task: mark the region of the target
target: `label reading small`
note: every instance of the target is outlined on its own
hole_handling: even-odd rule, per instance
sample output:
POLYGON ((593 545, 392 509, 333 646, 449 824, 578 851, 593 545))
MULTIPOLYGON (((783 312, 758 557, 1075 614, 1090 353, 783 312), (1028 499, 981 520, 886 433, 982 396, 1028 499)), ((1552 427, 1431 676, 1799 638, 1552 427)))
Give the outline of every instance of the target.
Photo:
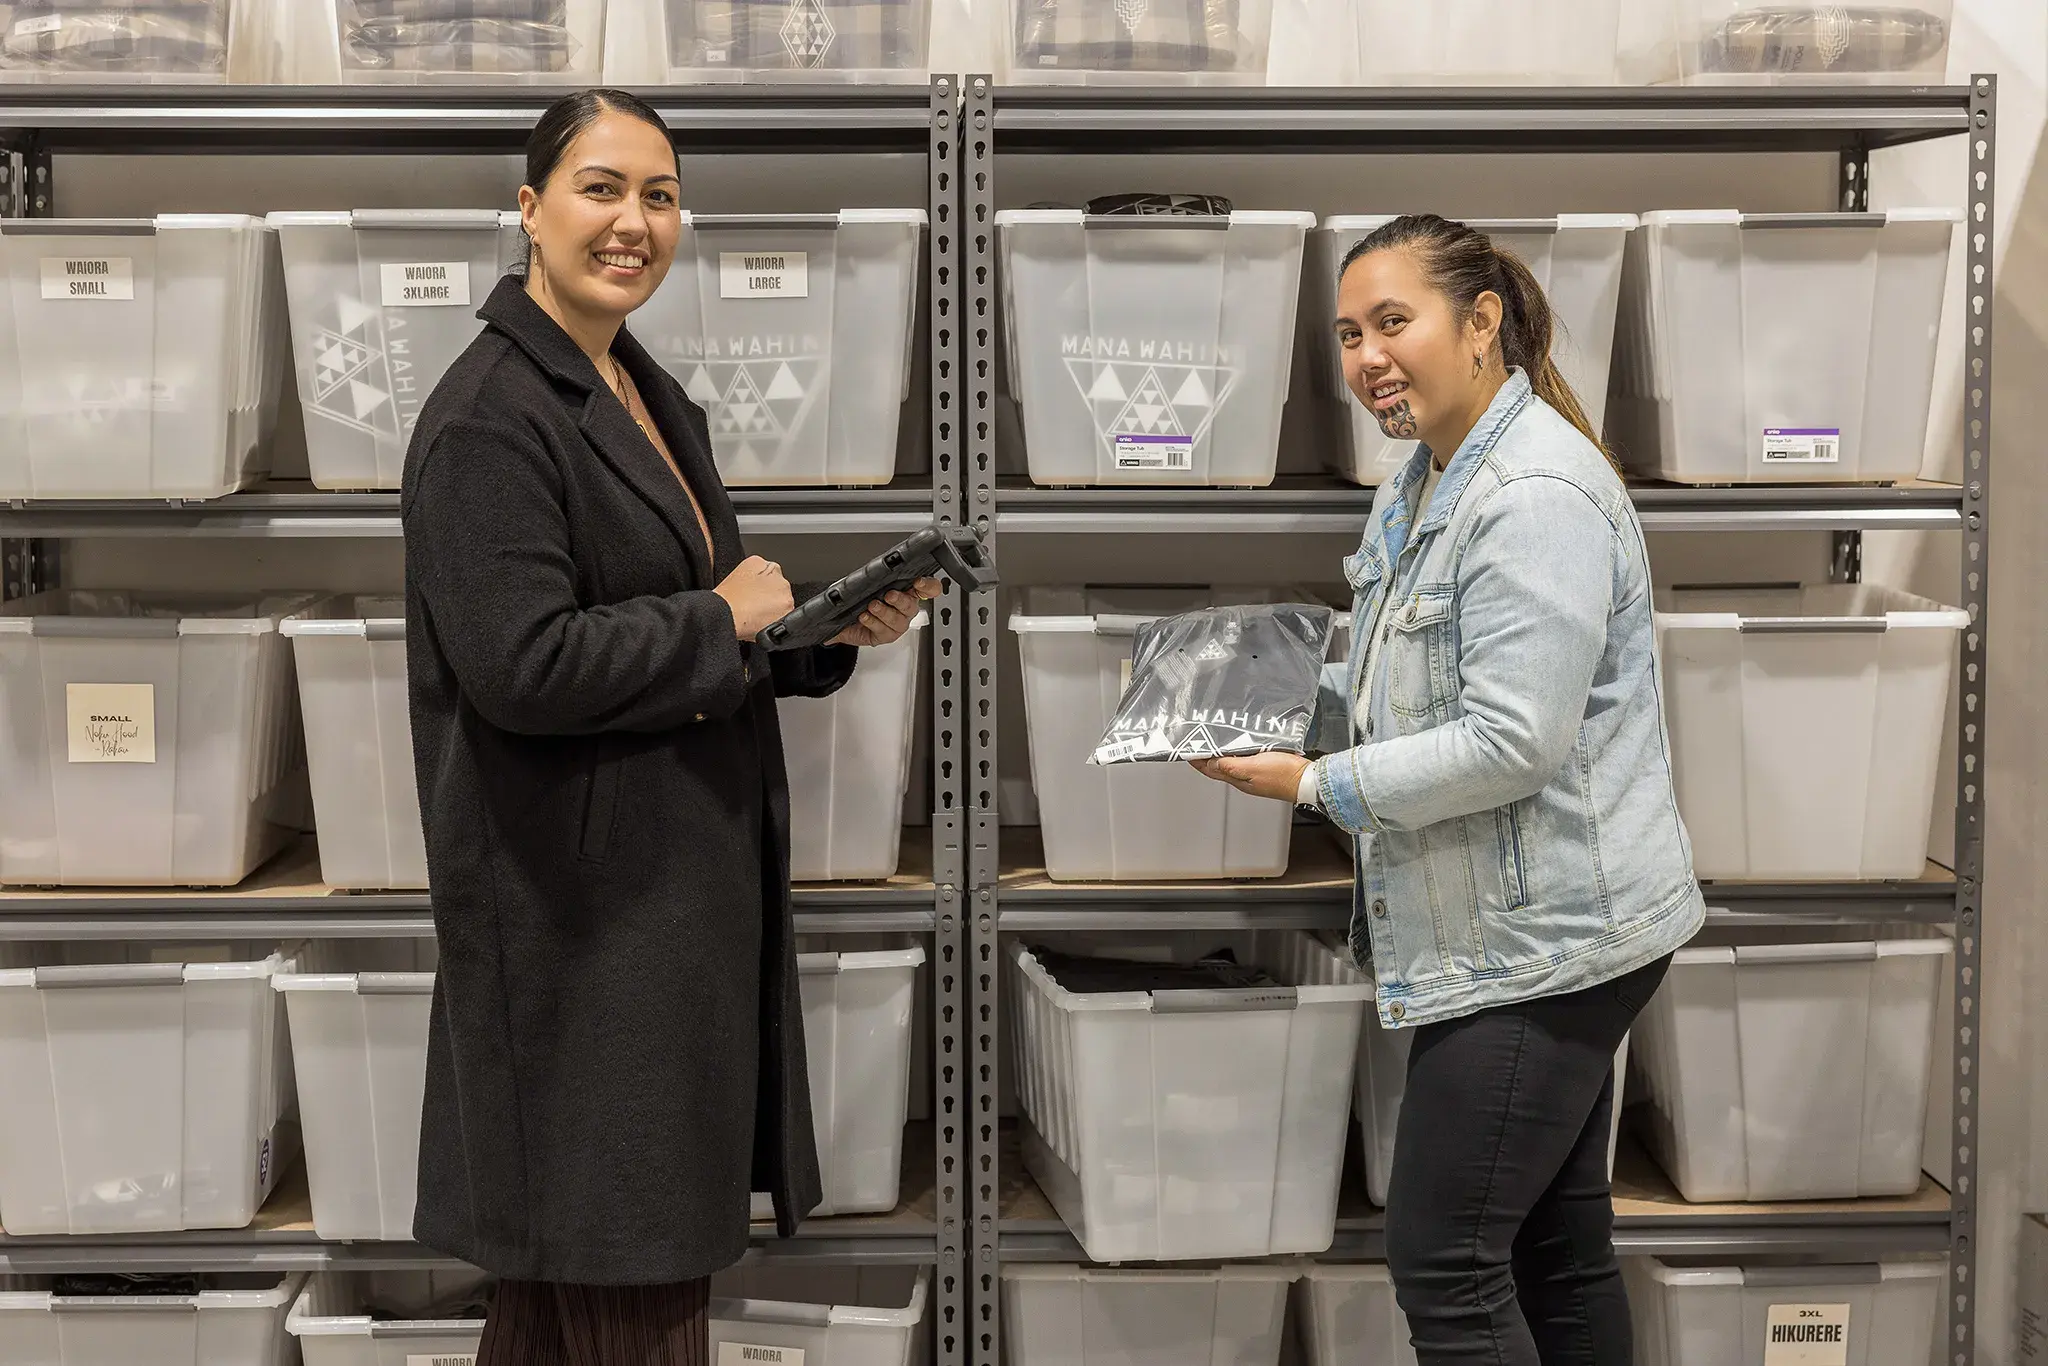
POLYGON ((385 263, 380 266, 382 303, 383 307, 468 307, 471 302, 469 268, 467 261, 442 263, 385 263))
POLYGON ((721 297, 727 299, 786 298, 799 299, 808 298, 808 256, 806 252, 720 252, 721 297))
POLYGON ((1764 429, 1761 458, 1764 464, 1802 464, 1839 463, 1841 440, 1840 430, 1833 428, 1772 428, 1764 429))
POLYGON ((1115 469, 1124 470, 1157 470, 1187 472, 1192 470, 1194 439, 1180 435, 1116 434, 1114 438, 1115 469))
POLYGON ((68 758, 71 763, 154 763, 156 759, 156 737, 153 684, 67 684, 68 758))
POLYGON ((40 262, 41 274, 41 297, 46 300, 110 301, 134 299, 133 263, 131 258, 42 258, 40 262))
POLYGON ((1772 1304, 1768 1310, 1766 1343, 1763 1366, 1847 1366, 1850 1305, 1845 1304, 1772 1304))
POLYGON ((805 1352, 801 1348, 748 1345, 724 1341, 719 1346, 716 1366, 803 1366, 805 1352))
POLYGON ((63 25, 63 18, 55 13, 33 18, 19 20, 12 28, 12 36, 19 38, 59 32, 63 25))
POLYGON ((477 1353, 466 1354, 409 1354, 405 1359, 405 1366, 475 1366, 477 1353))

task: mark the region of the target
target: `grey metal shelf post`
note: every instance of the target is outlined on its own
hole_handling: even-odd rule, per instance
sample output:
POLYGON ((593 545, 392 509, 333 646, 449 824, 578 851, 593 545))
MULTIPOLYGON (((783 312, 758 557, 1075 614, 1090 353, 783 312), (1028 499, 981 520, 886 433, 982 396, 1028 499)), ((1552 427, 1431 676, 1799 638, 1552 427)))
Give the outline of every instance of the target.
MULTIPOLYGON (((1947 1199, 1698 1215, 1683 1207, 1640 1207, 1617 1221, 1617 1241, 1626 1253, 1718 1256, 1949 1251, 1948 1366, 1974 1366, 1978 1018, 1983 837, 1996 76, 1976 75, 1967 86, 1808 88, 1329 90, 1059 87, 997 90, 984 75, 963 78, 965 121, 961 143, 966 347, 966 514, 1005 535, 1327 534, 1356 531, 1371 492, 1332 484, 1249 490, 998 487, 994 474, 997 151, 1041 154, 1602 151, 1832 152, 1840 159, 1835 208, 1868 209, 1872 151, 1938 137, 1967 137, 1964 477, 1961 486, 1695 489, 1645 486, 1630 490, 1646 528, 1707 533, 1790 530, 1832 533, 1831 578, 1860 580, 1863 532, 1875 528, 1961 531, 1961 601, 1972 618, 1962 643, 1954 878, 1876 884, 1708 885, 1712 920, 1732 925, 1951 924, 1956 928, 1952 1186, 1947 1199)), ((997 1078, 1002 1042, 997 947, 998 930, 1341 924, 1347 912, 1341 888, 1323 884, 1175 889, 1003 882, 996 842, 995 622, 979 613, 967 626, 972 919, 968 934, 971 1041, 966 1099, 972 1172, 973 1329, 969 1366, 999 1366, 1001 1262, 1081 1259, 1081 1247, 1057 1221, 1003 1221, 997 1078)), ((1340 1222, 1334 1259, 1381 1256, 1378 1216, 1340 1222)))

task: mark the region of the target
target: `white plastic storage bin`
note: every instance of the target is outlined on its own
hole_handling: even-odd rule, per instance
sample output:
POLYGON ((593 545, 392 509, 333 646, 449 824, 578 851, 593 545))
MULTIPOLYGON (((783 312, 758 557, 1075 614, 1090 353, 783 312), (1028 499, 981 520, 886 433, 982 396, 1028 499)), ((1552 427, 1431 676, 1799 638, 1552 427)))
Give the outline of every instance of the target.
POLYGON ((0 296, 0 498, 214 498, 265 476, 281 387, 285 334, 277 238, 260 219, 241 215, 168 214, 149 219, 0 221, 0 265, 6 292, 0 296))
MULTIPOLYGON (((1405 1094, 1406 1072, 1415 1030, 1387 1028, 1380 1023, 1376 1011, 1366 1011, 1354 1090, 1354 1112, 1359 1122, 1365 1161, 1368 1196, 1376 1206, 1386 1206, 1400 1107, 1405 1094)), ((1611 1177, 1619 1132, 1629 1044, 1626 1034, 1614 1058, 1615 1089, 1609 1133, 1608 1168, 1611 1177)))
MULTIPOLYGON (((1553 306, 1557 323, 1551 354, 1597 431, 1605 411, 1625 242, 1640 221, 1633 215, 1567 215, 1525 219, 1472 219, 1468 225, 1488 235, 1499 249, 1511 251, 1531 268, 1553 306)), ((1414 453, 1416 442, 1387 439, 1367 410, 1346 388, 1342 367, 1343 354, 1334 332, 1339 269, 1350 249, 1391 218, 1385 215, 1331 217, 1310 237, 1309 268, 1319 309, 1312 328, 1320 391, 1343 410, 1340 443, 1328 451, 1330 469, 1355 483, 1375 485, 1388 481, 1414 453)))
POLYGON ((1295 1313, 1306 1366, 1416 1366, 1407 1320, 1397 1304, 1389 1269, 1383 1264, 1305 1265, 1293 1289, 1295 1313))
POLYGON ((247 5, 237 0, 17 0, 0 0, 0 83, 220 83, 229 79, 231 35, 248 20, 247 5))
POLYGON ((19 1366, 287 1366, 285 1316, 307 1280, 305 1275, 207 1275, 195 1294, 85 1296, 57 1294, 53 1277, 0 1277, 0 1360, 19 1366))
POLYGON ((287 1005, 315 1228, 322 1240, 411 1240, 434 973, 403 971, 323 974, 279 974, 272 983, 287 1005))
MULTIPOLYGON (((878 4, 860 0, 778 0, 769 4, 701 3, 697 0, 632 0, 648 14, 642 25, 643 50, 656 55, 666 83, 727 82, 924 82, 927 78, 932 30, 930 0, 893 0, 878 4)), ((620 0, 614 0, 613 24, 622 21, 620 0)))
POLYGON ((1441 0, 1418 10, 1405 9, 1395 0, 1357 0, 1353 10, 1363 86, 1431 85, 1607 85, 1617 81, 1617 54, 1624 0, 1540 0, 1501 6, 1496 0, 1441 0))
POLYGON ((337 212, 279 212, 268 216, 281 241, 311 480, 323 489, 398 488, 406 447, 422 405, 444 374, 483 327, 475 315, 503 274, 525 263, 525 240, 517 214, 491 210, 360 210, 337 212))
POLYGON ((246 1228, 297 1151, 297 1127, 289 1122, 292 1085, 282 1003, 271 989, 271 978, 296 966, 296 950, 262 953, 248 945, 216 946, 32 946, 0 956, 0 1132, 0 1224, 10 1236, 246 1228))
POLYGON ((1677 31, 1677 52, 1681 78, 1691 84, 1848 84, 1939 83, 1945 76, 1953 0, 1909 0, 1895 4, 1879 0, 1843 5, 1820 0, 1671 0, 1677 31))
POLYGON ((1920 1186, 1923 1130, 1939 977, 1949 966, 1950 943, 1938 939, 1687 947, 1679 951, 1664 983, 1636 1024, 1633 1038, 1651 1104, 1644 1116, 1650 1147, 1685 1199, 1697 1202, 1848 1198, 1910 1194, 1920 1186))
POLYGON ((303 761, 291 666, 277 625, 308 599, 185 599, 109 592, 57 591, 0 606, 0 884, 233 886, 277 851, 291 834, 282 823, 303 761))
POLYGON ((472 1366, 481 1342, 485 1319, 471 1316, 475 1304, 486 1292, 487 1274, 465 1268, 461 1270, 363 1273, 333 1272, 315 1274, 291 1307, 285 1327, 300 1349, 304 1366, 472 1366), (458 1311, 463 1317, 440 1317, 458 1311))
POLYGON ((926 960, 922 947, 899 950, 802 953, 798 960, 814 1126, 824 1182, 823 1204, 813 1213, 817 1216, 894 1210, 898 1200, 909 1086, 912 1013, 918 967, 926 960))
POLYGON ((1607 435, 1637 473, 1682 483, 1889 482, 1913 478, 1921 468, 1947 262, 1960 210, 1894 209, 1886 213, 1746 214, 1734 210, 1652 211, 1627 244, 1607 435))
POLYGON ((1006 1366, 1276 1366, 1281 1354, 1288 1289, 1297 1271, 1281 1266, 1237 1266, 1208 1270, 1116 1270, 1064 1265, 1005 1265, 1001 1271, 1002 1344, 1006 1366))
POLYGON ((323 880, 345 890, 425 888, 427 869, 411 743, 403 600, 362 598, 324 603, 318 614, 282 621, 280 631, 293 642, 323 880))
POLYGON ((1659 590, 1655 617, 1678 802, 1692 842, 1696 874, 1705 879, 1908 879, 1924 872, 1943 721, 1959 631, 1969 624, 1968 613, 1878 585, 1860 584, 1784 589, 1659 590))
POLYGON ((1331 1244, 1349 1115, 1349 1096, 1362 1017, 1373 997, 1373 985, 1344 956, 1303 932, 1273 931, 1190 933, 1156 945, 1123 940, 1090 945, 1090 952, 1191 960, 1222 945, 1235 950, 1239 962, 1264 968, 1286 988, 1208 992, 1073 993, 1059 987, 1022 943, 1008 944, 1014 1076, 1025 1125, 1024 1162, 1093 1261, 1181 1260, 1321 1252, 1331 1244))
POLYGON ((1713 1264, 1628 1257, 1621 1260, 1634 1328, 1636 1361, 1642 1366, 1762 1366, 1782 1360, 1836 1360, 1848 1366, 1923 1366, 1937 1345, 1945 1264, 1939 1260, 1840 1265, 1713 1264), (1771 1347, 1781 1331, 1801 1322, 1842 1329, 1841 1346, 1819 1345, 1825 1356, 1801 1358, 1771 1347))
POLYGON ((546 3, 480 5, 457 0, 399 4, 389 0, 279 0, 296 10, 297 83, 592 85, 599 84, 605 51, 607 0, 550 0, 546 3))
POLYGON ((895 876, 899 859, 904 799, 911 775, 913 728, 926 615, 920 612, 908 633, 894 645, 864 651, 850 682, 829 697, 780 699, 777 703, 789 781, 792 879, 796 881, 877 880, 895 876))
POLYGON ((1197 4, 1133 3, 1129 0, 997 0, 1009 30, 999 41, 999 59, 1011 84, 1266 85, 1271 38, 1271 5, 1263 0, 1204 0, 1197 4))
POLYGON ((1010 392, 1021 407, 1030 478, 1041 485, 1172 485, 1267 486, 1275 474, 1282 411, 1288 391, 1304 238, 1316 221, 1311 213, 1234 211, 1225 218, 1090 216, 1079 210, 1006 210, 997 214, 1010 392))
POLYGON ((894 475, 899 421, 909 385, 919 246, 927 215, 921 210, 880 209, 786 216, 685 215, 675 261, 660 289, 632 318, 632 332, 705 410, 719 473, 728 486, 887 484, 894 475))

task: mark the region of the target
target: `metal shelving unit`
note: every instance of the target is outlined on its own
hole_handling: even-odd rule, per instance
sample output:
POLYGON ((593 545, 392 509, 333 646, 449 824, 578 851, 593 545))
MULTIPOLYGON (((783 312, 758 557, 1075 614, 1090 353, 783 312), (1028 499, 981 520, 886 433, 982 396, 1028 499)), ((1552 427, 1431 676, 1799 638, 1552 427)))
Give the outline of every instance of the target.
MULTIPOLYGON (((960 1366, 966 1301, 964 1157, 959 1119, 965 1045, 961 1006, 964 744, 957 698, 964 601, 956 592, 932 606, 934 809, 928 853, 907 841, 905 873, 885 884, 799 887, 795 900, 799 933, 912 932, 932 936, 933 1121, 908 1135, 903 1205, 891 1215, 814 1220, 788 1241, 757 1225, 754 1257, 932 1264, 938 1366, 960 1366)), ((768 155, 891 153, 925 158, 931 346, 931 474, 876 490, 738 490, 735 498, 746 535, 902 535, 933 520, 959 520, 958 91, 951 76, 923 86, 705 86, 644 90, 685 153, 768 155)), ((0 217, 52 217, 63 154, 333 154, 514 153, 557 91, 543 87, 267 88, 153 86, 0 87, 0 217)), ((425 893, 338 893, 321 884, 310 847, 289 851, 240 888, 220 891, 0 891, 0 940, 427 937, 433 928, 425 893)), ((58 584, 59 541, 79 537, 371 538, 400 536, 396 493, 338 494, 278 484, 215 501, 0 502, 0 601, 58 584)), ((250 1230, 110 1237, 0 1239, 0 1271, 373 1269, 433 1266, 445 1259, 410 1244, 329 1244, 316 1236, 302 1180, 279 1191, 250 1230)))
MULTIPOLYGON (((1034 489, 995 475, 996 189, 1002 154, 1629 152, 1835 152, 1841 209, 1867 209, 1870 151, 1936 137, 1967 136, 1964 485, 1887 488, 1633 488, 1644 526, 1660 532, 1810 531, 1831 533, 1837 578, 1858 578, 1863 530, 1916 529, 1962 532, 1961 601, 1974 619, 1962 642, 1955 872, 1933 868, 1920 882, 1707 886, 1713 920, 1744 924, 1947 923, 1956 927, 1953 1192, 1930 1182, 1908 1200, 1688 1207, 1647 1163, 1617 1173, 1617 1242, 1626 1253, 1718 1255, 1785 1253, 1848 1255, 1947 1250, 1950 1257, 1948 1366, 1972 1366, 1974 1355, 1977 916, 1981 913, 1983 697, 1989 485, 1990 283, 1996 77, 1982 75, 1966 86, 1839 89, 1297 90, 1080 87, 997 89, 983 76, 963 80, 966 315, 970 318, 964 490, 968 514, 996 535, 1357 535, 1371 492, 1320 480, 1284 480, 1263 490, 1034 489)), ((1350 867, 1299 845, 1289 876, 1269 884, 1054 885, 996 828, 996 614, 977 608, 965 648, 979 666, 967 680, 976 754, 971 798, 969 1155, 973 1177, 971 1366, 999 1366, 1001 1262, 1084 1258, 1019 1165, 996 1109, 1001 1032, 998 933, 1011 930, 1344 925, 1350 896, 1350 867)), ((1346 1204, 1331 1260, 1380 1256, 1379 1215, 1346 1204)))

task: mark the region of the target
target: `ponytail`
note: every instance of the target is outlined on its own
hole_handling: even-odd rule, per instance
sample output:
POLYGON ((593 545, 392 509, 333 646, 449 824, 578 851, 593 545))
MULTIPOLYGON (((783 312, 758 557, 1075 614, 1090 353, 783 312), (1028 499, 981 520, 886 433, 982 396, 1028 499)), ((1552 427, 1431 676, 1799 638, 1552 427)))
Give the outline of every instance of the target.
POLYGON ((1376 229, 1346 253, 1339 275, 1360 257, 1375 251, 1402 247, 1415 251, 1431 284, 1448 299, 1461 323, 1469 319, 1481 293, 1492 291, 1503 301, 1503 317, 1498 340, 1505 366, 1520 366, 1529 378, 1533 392, 1577 429, 1620 474, 1620 467, 1587 416, 1583 404, 1556 366, 1550 351, 1557 328, 1554 311, 1532 271, 1511 252, 1499 250, 1486 235, 1465 224, 1431 214, 1398 216, 1376 229))

